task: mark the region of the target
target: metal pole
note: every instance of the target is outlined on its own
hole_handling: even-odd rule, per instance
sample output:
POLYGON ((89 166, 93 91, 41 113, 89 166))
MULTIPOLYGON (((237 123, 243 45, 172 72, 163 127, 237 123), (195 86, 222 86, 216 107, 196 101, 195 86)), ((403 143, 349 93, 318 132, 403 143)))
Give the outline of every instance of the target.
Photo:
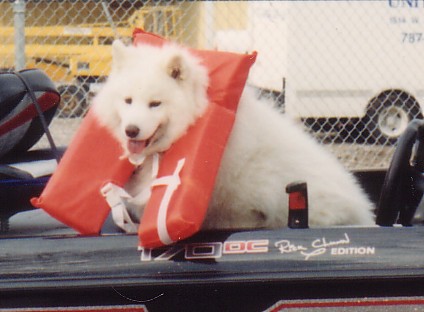
POLYGON ((13 4, 14 18, 14 25, 15 37, 14 35, 15 43, 15 70, 19 70, 24 69, 26 64, 25 55, 25 0, 15 0, 13 4))
POLYGON ((103 10, 106 16, 107 20, 111 27, 113 31, 115 38, 116 39, 120 39, 120 36, 118 32, 115 24, 108 8, 108 6, 106 2, 104 1, 103 0, 101 4, 103 9, 103 10))
POLYGON ((204 30, 206 42, 205 40, 205 48, 208 49, 212 49, 214 45, 215 35, 214 24, 214 2, 212 1, 206 1, 204 2, 205 14, 205 30, 204 30))

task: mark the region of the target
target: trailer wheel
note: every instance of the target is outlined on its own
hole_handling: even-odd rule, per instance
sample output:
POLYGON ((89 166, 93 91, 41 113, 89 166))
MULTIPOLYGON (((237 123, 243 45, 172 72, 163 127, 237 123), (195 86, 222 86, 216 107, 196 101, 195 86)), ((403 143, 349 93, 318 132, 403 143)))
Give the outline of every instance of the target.
POLYGON ((57 112, 57 116, 63 118, 71 118, 78 117, 82 116, 85 110, 86 106, 86 92, 83 87, 81 87, 74 85, 62 85, 57 88, 61 96, 61 101, 57 112))
POLYGON ((395 143, 407 127, 410 121, 415 118, 422 118, 422 113, 418 102, 408 93, 398 90, 389 90, 391 91, 386 91, 371 100, 364 122, 368 133, 367 141, 370 143, 389 144, 391 145, 395 143))

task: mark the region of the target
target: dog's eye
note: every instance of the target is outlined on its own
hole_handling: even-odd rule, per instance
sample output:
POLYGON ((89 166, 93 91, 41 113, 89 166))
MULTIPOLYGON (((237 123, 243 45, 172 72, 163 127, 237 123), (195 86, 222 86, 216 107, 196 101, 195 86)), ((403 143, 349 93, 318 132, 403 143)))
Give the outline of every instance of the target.
POLYGON ((129 105, 132 104, 132 98, 130 97, 128 97, 124 99, 125 103, 129 105))
POLYGON ((151 101, 149 104, 149 108, 154 108, 159 106, 163 103, 160 101, 151 101))

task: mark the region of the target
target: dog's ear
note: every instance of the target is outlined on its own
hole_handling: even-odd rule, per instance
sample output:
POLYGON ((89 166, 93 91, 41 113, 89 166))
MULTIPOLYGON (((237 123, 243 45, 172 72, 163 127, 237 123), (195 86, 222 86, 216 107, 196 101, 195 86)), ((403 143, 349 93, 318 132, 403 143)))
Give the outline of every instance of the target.
POLYGON ((124 43, 120 40, 114 40, 113 44, 112 45, 112 54, 113 58, 112 62, 112 66, 114 70, 119 70, 122 66, 123 62, 125 59, 125 55, 126 47, 124 43))
POLYGON ((181 55, 173 55, 168 63, 167 70, 169 76, 174 79, 178 81, 184 80, 184 71, 183 60, 181 55))

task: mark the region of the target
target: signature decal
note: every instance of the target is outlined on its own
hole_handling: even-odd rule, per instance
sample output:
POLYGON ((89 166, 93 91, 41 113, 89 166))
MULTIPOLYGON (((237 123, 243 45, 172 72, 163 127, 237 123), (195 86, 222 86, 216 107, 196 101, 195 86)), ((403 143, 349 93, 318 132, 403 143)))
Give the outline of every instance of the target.
POLYGON ((325 254, 329 250, 331 256, 352 255, 375 255, 375 247, 345 247, 351 244, 351 241, 347 233, 344 233, 344 235, 341 239, 335 240, 328 240, 324 237, 313 240, 310 245, 300 245, 294 244, 289 240, 281 240, 276 242, 275 245, 279 250, 281 254, 286 254, 297 253, 301 254, 304 258, 306 260, 325 254))

